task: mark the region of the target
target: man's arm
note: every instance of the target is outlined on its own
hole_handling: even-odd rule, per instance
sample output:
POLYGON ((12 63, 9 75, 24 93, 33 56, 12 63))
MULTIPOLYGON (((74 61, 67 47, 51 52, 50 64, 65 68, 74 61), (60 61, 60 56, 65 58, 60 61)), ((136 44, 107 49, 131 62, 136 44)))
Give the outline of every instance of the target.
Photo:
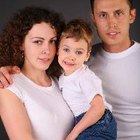
POLYGON ((11 84, 12 84, 13 81, 12 80, 10 74, 19 73, 20 71, 19 67, 15 66, 3 66, 5 67, 0 67, 0 88, 3 88, 9 86, 11 84))

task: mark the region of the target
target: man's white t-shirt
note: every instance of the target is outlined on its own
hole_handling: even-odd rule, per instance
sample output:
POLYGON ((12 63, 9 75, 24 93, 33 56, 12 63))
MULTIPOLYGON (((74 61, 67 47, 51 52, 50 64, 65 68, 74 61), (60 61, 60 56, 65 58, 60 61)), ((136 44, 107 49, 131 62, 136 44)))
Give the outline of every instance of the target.
POLYGON ((140 44, 136 42, 135 42, 133 46, 132 46, 128 49, 122 52, 118 53, 110 53, 103 50, 102 47, 99 50, 95 55, 90 58, 89 66, 102 81, 103 87, 103 91, 106 99, 108 103, 112 105, 112 110, 113 114, 115 117, 117 122, 117 126, 118 130, 117 129, 118 136, 117 140, 140 140, 140 44))

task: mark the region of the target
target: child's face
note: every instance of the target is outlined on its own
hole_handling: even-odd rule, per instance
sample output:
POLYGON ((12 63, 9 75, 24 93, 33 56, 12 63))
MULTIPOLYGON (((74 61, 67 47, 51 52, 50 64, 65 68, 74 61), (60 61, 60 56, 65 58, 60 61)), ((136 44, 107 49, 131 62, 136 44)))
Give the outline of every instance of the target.
POLYGON ((53 29, 52 29, 50 25, 44 22, 43 22, 39 24, 35 24, 28 33, 25 38, 23 45, 21 49, 24 51, 25 59, 24 63, 24 67, 28 67, 28 69, 33 70, 44 70, 48 69, 53 60, 56 53, 56 31, 53 29))
POLYGON ((73 38, 62 38, 60 42, 58 53, 58 61, 62 68, 63 68, 65 76, 66 75, 68 75, 72 73, 76 70, 81 67, 84 62, 88 60, 90 53, 88 49, 88 45, 86 41, 83 39, 79 39, 81 40, 77 41, 73 38))

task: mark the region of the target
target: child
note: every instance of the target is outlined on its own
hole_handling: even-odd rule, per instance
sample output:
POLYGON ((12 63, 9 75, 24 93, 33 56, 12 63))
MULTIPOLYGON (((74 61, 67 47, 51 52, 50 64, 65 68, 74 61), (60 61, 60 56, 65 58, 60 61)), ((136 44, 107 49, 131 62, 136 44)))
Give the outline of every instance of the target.
POLYGON ((92 31, 87 23, 81 19, 77 19, 69 22, 66 26, 61 36, 59 45, 58 56, 58 61, 60 65, 63 69, 63 73, 59 79, 59 84, 61 91, 62 89, 62 94, 65 100, 71 109, 74 115, 75 119, 75 126, 71 132, 67 137, 66 140, 76 140, 74 139, 81 140, 116 140, 116 123, 114 118, 110 110, 110 106, 105 100, 103 95, 102 90, 101 80, 83 63, 89 59, 92 43, 92 31))

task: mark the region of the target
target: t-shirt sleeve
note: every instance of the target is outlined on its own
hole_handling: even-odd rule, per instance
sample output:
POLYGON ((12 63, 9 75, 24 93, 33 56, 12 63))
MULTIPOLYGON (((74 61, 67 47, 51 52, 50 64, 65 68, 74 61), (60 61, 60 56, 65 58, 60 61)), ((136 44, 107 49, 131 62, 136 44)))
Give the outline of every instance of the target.
POLYGON ((102 83, 100 79, 91 71, 87 72, 85 72, 85 75, 84 73, 82 77, 81 75, 80 84, 82 91, 82 93, 86 95, 88 102, 90 103, 95 96, 95 95, 100 94, 102 96, 103 96, 102 85, 102 83))

